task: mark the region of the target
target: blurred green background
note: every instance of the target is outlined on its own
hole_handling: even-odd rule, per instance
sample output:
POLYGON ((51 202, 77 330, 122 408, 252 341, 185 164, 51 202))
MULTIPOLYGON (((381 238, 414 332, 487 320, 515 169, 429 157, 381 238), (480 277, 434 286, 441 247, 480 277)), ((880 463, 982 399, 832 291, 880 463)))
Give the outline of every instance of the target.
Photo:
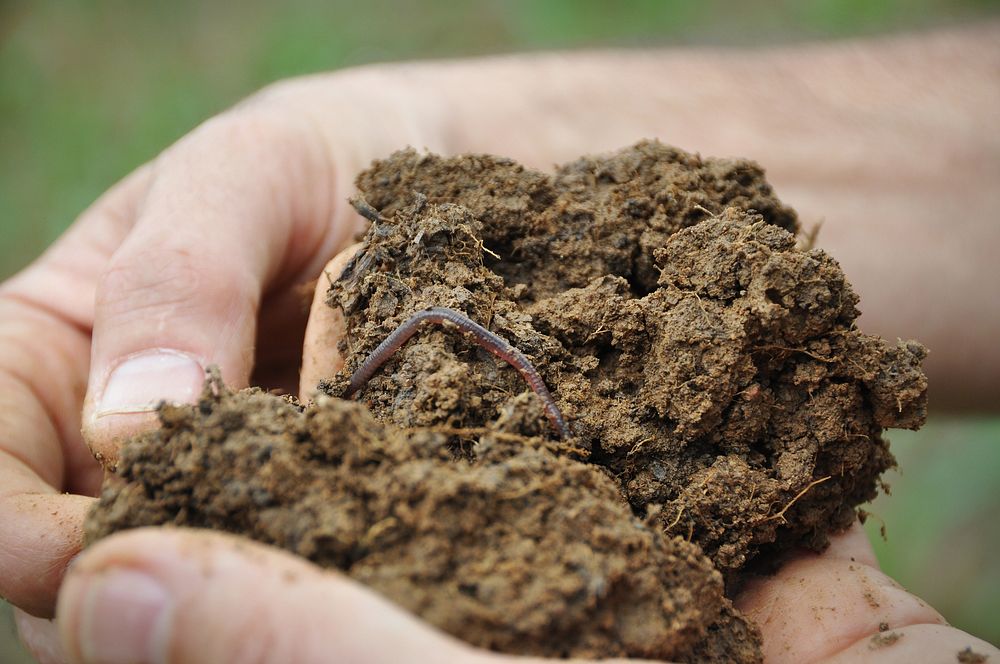
MULTIPOLYGON (((832 39, 971 22, 1000 15, 998 0, 745 0, 741 2, 666 0, 615 2, 600 0, 496 0, 480 2, 364 2, 306 0, 223 2, 60 1, 35 3, 0 0, 0 280, 30 262, 103 190, 203 120, 269 82, 289 76, 376 61, 595 46, 719 45, 751 47, 816 39, 832 39)), ((903 471, 889 476, 894 496, 879 498, 870 509, 887 524, 887 542, 878 538, 878 518, 868 523, 885 570, 940 610, 951 622, 995 643, 1000 643, 1000 487, 1000 419, 932 419, 923 432, 889 432, 903 471)), ((31 662, 19 648, 10 621, 10 608, 0 601, 0 662, 31 662)))

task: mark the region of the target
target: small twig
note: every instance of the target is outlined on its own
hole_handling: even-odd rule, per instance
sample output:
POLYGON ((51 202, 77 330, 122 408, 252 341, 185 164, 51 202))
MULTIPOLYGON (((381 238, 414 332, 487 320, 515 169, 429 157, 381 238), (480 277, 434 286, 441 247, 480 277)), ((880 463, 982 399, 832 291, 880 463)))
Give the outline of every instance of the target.
POLYGON ((484 242, 481 238, 477 238, 478 244, 481 250, 498 260, 502 260, 501 256, 491 250, 485 246, 484 242))
POLYGON ((815 223, 801 236, 799 241, 800 249, 804 251, 808 251, 816 247, 819 234, 825 220, 821 219, 815 223))
POLYGON ((392 529, 393 527, 397 525, 398 521, 395 517, 390 516, 374 524, 362 537, 361 542, 363 546, 368 546, 380 535, 385 531, 392 529))
POLYGON ((505 493, 500 493, 495 495, 495 500, 515 500, 517 499, 538 491, 545 485, 540 480, 526 485, 519 489, 505 493))
POLYGON ((422 432, 438 433, 451 436, 464 437, 471 437, 491 435, 500 440, 523 443, 532 441, 532 437, 521 435, 498 431, 484 427, 473 427, 461 428, 441 426, 430 426, 426 427, 412 427, 404 430, 411 433, 422 432))
POLYGON ((360 215, 373 223, 386 220, 383 216, 360 195, 357 195, 348 201, 360 215))
POLYGON ((678 514, 671 524, 668 525, 664 530, 664 532, 670 532, 679 522, 685 510, 686 505, 682 505, 679 510, 678 514))
POLYGON ((776 514, 767 517, 762 521, 765 522, 776 519, 781 519, 783 522, 788 523, 784 518, 784 514, 802 497, 810 490, 817 485, 829 480, 833 476, 825 476, 810 483, 804 488, 787 504, 776 514))
POLYGON ((824 357, 810 351, 804 348, 800 348, 786 347, 774 345, 756 346, 754 350, 775 350, 789 352, 795 352, 804 354, 817 360, 826 363, 836 363, 840 359, 835 357, 834 358, 824 357))
POLYGON ((630 457, 638 452, 639 448, 646 443, 654 440, 654 437, 648 437, 641 440, 634 445, 626 455, 626 457, 630 457))
MULTIPOLYGON (((486 427, 471 427, 461 428, 442 426, 429 426, 427 427, 410 427, 403 430, 409 433, 430 432, 459 437, 483 437, 490 436, 502 441, 522 443, 530 443, 543 439, 536 437, 532 437, 494 430, 486 427)), ((566 454, 572 454, 584 459, 591 455, 588 450, 565 443, 557 443, 556 449, 566 454)))

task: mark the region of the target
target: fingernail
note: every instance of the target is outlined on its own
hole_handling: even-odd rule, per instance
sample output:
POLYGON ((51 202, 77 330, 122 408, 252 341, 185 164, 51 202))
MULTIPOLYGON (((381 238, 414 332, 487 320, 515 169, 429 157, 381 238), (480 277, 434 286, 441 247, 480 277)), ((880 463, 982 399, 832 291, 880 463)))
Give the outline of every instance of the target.
POLYGON ((204 381, 204 366, 190 354, 168 349, 155 349, 129 356, 110 373, 94 412, 95 417, 134 413, 145 413, 154 410, 161 401, 180 403, 193 403, 200 392, 204 381))
POLYGON ((164 587, 150 575, 130 569, 116 569, 93 575, 88 581, 81 598, 78 642, 83 661, 116 664, 157 661, 158 645, 164 643, 170 613, 171 599, 164 587))

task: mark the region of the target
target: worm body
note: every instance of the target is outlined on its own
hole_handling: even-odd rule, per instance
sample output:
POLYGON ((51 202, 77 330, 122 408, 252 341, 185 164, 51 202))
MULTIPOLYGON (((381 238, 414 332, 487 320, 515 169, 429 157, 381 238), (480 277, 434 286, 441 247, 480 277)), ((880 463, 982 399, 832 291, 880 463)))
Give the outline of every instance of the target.
POLYGON ((425 325, 450 323, 469 335, 476 344, 514 367, 531 388, 542 400, 546 414, 552 426, 562 438, 570 437, 569 429, 544 382, 525 355, 505 340, 457 311, 442 307, 435 307, 420 311, 396 328, 364 361, 351 376, 344 398, 350 398, 362 388, 386 361, 425 325))

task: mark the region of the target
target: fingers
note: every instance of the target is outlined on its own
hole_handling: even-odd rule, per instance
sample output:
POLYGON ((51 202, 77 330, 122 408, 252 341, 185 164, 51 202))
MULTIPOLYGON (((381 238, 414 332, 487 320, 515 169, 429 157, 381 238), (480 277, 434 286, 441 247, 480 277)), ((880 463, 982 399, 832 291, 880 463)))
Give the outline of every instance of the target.
POLYGON ((83 662, 278 662, 335 661, 365 662, 424 661, 468 661, 473 650, 425 625, 387 601, 338 574, 323 571, 291 555, 227 535, 193 531, 143 529, 114 536, 85 551, 68 574, 59 599, 58 618, 64 645, 72 661, 83 662))
POLYGON ((161 156, 130 233, 114 253, 96 288, 92 358, 83 425, 85 434, 95 454, 113 466, 120 440, 152 421, 152 411, 160 400, 191 402, 200 393, 206 366, 217 364, 228 384, 245 386, 253 365, 258 311, 265 292, 280 290, 318 268, 322 257, 332 254, 332 177, 327 146, 317 139, 310 125, 250 108, 231 112, 206 123, 161 156))
POLYGON ((0 594, 14 605, 35 616, 52 617, 56 595, 66 564, 82 547, 82 522, 93 500, 87 497, 53 493, 45 494, 21 493, 0 497, 0 571, 0 594))
POLYGON ((102 471, 83 443, 80 433, 80 410, 87 382, 94 290, 98 273, 130 226, 131 214, 149 182, 149 168, 141 168, 102 196, 39 260, 0 286, 0 571, 0 595, 33 616, 52 616, 57 591, 66 563, 81 549, 83 518, 101 482, 102 471), (60 490, 84 495, 66 495, 60 490))
POLYGON ((90 499, 79 496, 58 494, 61 488, 92 491, 97 480, 96 465, 84 449, 79 437, 79 406, 82 396, 87 358, 87 340, 81 332, 63 323, 55 314, 40 310, 4 289, 0 297, 0 571, 0 595, 34 615, 50 616, 64 565, 81 547, 80 527, 90 499))
POLYGON ((761 628, 764 638, 764 653, 766 662, 817 662, 836 654, 887 629, 895 630, 916 625, 941 625, 945 620, 924 602, 909 593, 872 565, 874 558, 859 525, 836 539, 828 552, 821 555, 804 554, 783 566, 775 576, 752 581, 737 599, 736 605, 761 628))
POLYGON ((54 313, 40 309, 5 288, 0 291, 0 449, 23 461, 52 487, 62 487, 78 478, 68 470, 85 470, 88 457, 80 443, 79 408, 84 390, 89 340, 86 335, 54 313))
POLYGON ((36 419, 30 426, 34 434, 13 436, 9 439, 23 455, 25 450, 61 450, 65 483, 52 485, 65 490, 90 494, 96 491, 100 481, 100 469, 82 440, 80 414, 88 377, 96 284, 110 257, 131 228, 135 213, 148 188, 152 173, 149 165, 139 169, 114 186, 88 209, 79 218, 44 255, 22 272, 0 286, 0 305, 14 311, 3 316, 3 348, 8 351, 0 360, 0 370, 19 378, 31 392, 31 399, 12 399, 18 419, 26 420, 24 404, 33 401, 44 408, 46 423, 36 419))
POLYGON ((886 664, 910 664, 914 662, 930 662, 995 661, 1000 655, 1000 650, 986 642, 950 626, 934 624, 920 624, 886 631, 864 638, 827 660, 826 664, 855 664, 859 663, 886 664), (966 651, 969 658, 963 659, 958 656, 966 651), (975 659, 974 654, 981 655, 989 659, 975 659))
POLYGON ((331 377, 341 369, 344 361, 338 348, 338 344, 345 334, 345 323, 342 311, 326 305, 326 295, 331 281, 338 278, 348 263, 362 247, 362 243, 357 243, 341 252, 327 264, 316 285, 310 309, 303 348, 299 390, 300 399, 307 401, 315 391, 320 379, 331 377))
POLYGON ((21 640, 29 652, 39 664, 65 664, 68 660, 59 638, 58 628, 54 620, 35 617, 15 608, 14 613, 15 624, 21 640))
MULTIPOLYGON (((204 365, 218 363, 230 384, 245 384, 254 356, 254 329, 262 299, 276 315, 263 315, 264 331, 290 335, 296 342, 273 345, 299 354, 306 316, 290 293, 292 284, 314 278, 328 258, 359 228, 343 203, 354 172, 375 153, 409 143, 432 144, 400 134, 396 125, 385 127, 371 115, 372 108, 408 109, 410 105, 373 102, 360 109, 357 91, 331 78, 323 96, 311 92, 319 83, 283 86, 203 125, 151 164, 137 170, 94 204, 36 263, 0 286, 0 503, 0 561, 18 568, 0 575, 0 592, 34 613, 52 612, 52 575, 39 568, 66 557, 68 549, 34 553, 22 543, 49 538, 59 522, 39 508, 35 520, 21 520, 24 509, 7 479, 34 476, 18 491, 42 495, 62 490, 91 494, 99 487, 100 470, 80 436, 81 428, 89 435, 95 454, 113 466, 119 439, 150 423, 152 406, 161 399, 188 400, 200 389, 204 365), (353 119, 366 117, 379 132, 358 132, 353 119), (88 395, 83 422, 79 413, 85 390, 88 395), (36 590, 19 580, 39 579, 36 590)), ((264 368, 299 366, 285 359, 264 368)), ((73 539, 51 538, 59 547, 73 539)))

